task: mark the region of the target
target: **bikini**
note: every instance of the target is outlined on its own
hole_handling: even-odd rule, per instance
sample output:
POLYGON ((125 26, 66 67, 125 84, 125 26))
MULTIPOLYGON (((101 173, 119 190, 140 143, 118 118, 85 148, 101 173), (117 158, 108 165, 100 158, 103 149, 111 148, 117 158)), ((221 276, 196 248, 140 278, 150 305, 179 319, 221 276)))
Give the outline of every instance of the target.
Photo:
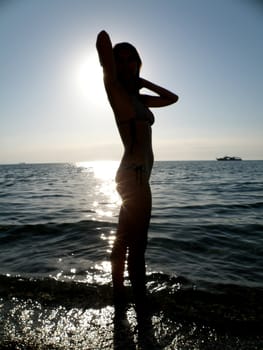
POLYGON ((135 116, 130 118, 130 119, 122 121, 120 121, 116 124, 120 125, 127 124, 133 121, 135 122, 138 121, 145 121, 149 122, 150 125, 153 125, 154 121, 154 116, 152 112, 139 100, 138 96, 134 95, 130 95, 135 111, 135 116))
MULTIPOLYGON (((136 141, 136 122, 140 121, 141 122, 147 122, 151 125, 153 125, 154 121, 154 116, 152 112, 140 101, 136 95, 131 95, 132 102, 135 110, 135 116, 127 120, 121 121, 117 123, 118 126, 126 124, 130 124, 130 130, 132 141, 131 149, 131 153, 132 153, 134 145, 136 141)), ((121 164, 119 168, 119 170, 130 170, 135 171, 136 175, 136 181, 139 181, 139 183, 142 183, 143 174, 146 173, 146 166, 143 164, 130 163, 132 164, 121 164)))

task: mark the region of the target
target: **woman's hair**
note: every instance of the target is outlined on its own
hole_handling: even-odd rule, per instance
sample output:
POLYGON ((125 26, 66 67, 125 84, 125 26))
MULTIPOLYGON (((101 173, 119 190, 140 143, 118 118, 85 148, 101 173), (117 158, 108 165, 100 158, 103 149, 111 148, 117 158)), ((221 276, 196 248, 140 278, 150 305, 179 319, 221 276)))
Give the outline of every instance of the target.
POLYGON ((113 48, 113 55, 116 62, 118 62, 120 52, 123 50, 128 50, 132 53, 131 54, 137 63, 138 68, 137 72, 137 76, 135 77, 134 86, 133 85, 132 89, 130 85, 128 88, 127 81, 124 80, 122 76, 118 76, 119 80, 123 86, 127 88, 131 91, 131 88, 135 93, 139 93, 139 88, 140 90, 139 83, 139 78, 140 70, 142 63, 141 59, 138 52, 135 47, 131 44, 126 42, 116 44, 113 48))
POLYGON ((139 73, 142 63, 141 59, 138 52, 135 47, 131 44, 126 42, 116 44, 113 48, 113 54, 116 61, 118 60, 120 51, 123 50, 130 50, 131 53, 134 58, 137 62, 138 66, 138 75, 139 77, 139 73))

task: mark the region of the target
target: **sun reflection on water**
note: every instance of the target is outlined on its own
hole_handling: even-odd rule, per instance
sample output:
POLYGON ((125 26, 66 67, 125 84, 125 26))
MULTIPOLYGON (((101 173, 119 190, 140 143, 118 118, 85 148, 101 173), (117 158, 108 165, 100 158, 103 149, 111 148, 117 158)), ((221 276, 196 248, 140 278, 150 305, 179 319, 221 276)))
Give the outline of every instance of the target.
MULTIPOLYGON (((78 173, 82 173, 81 179, 84 181, 83 199, 86 212, 85 217, 96 222, 116 223, 117 219, 121 200, 116 190, 115 176, 118 165, 118 161, 93 161, 91 162, 81 162, 74 164, 78 169, 78 173)), ((58 258, 58 264, 56 273, 49 277, 59 281, 94 284, 101 285, 105 285, 111 283, 111 265, 109 259, 101 256, 95 263, 93 259, 82 257, 75 258, 67 256, 58 258)), ((99 232, 97 237, 101 240, 106 242, 106 247, 103 242, 103 250, 107 252, 108 257, 111 252, 115 238, 115 229, 106 229, 101 230, 99 223, 97 229, 99 232)))
POLYGON ((0 330, 0 347, 7 349, 46 349, 77 350, 88 349, 92 350, 103 349, 165 349, 191 349, 200 349, 200 345, 208 344, 208 349, 214 349, 217 344, 223 349, 230 343, 234 345, 242 345, 237 348, 248 349, 252 343, 249 338, 245 343, 235 336, 223 335, 207 325, 198 325, 194 322, 182 322, 167 318, 164 312, 155 312, 152 318, 152 326, 148 330, 144 328, 143 338, 144 342, 140 342, 135 310, 130 307, 127 312, 127 323, 115 327, 114 322, 114 308, 110 305, 92 305, 88 307, 56 305, 45 305, 31 299, 23 300, 12 298, 6 306, 1 299, 0 307, 3 330, 0 330))
MULTIPOLYGON (((96 181, 95 188, 92 189, 94 194, 94 200, 92 204, 93 208, 92 209, 96 214, 96 216, 92 218, 93 220, 104 219, 110 219, 114 218, 117 214, 118 209, 121 203, 121 200, 116 190, 115 177, 118 165, 118 161, 94 161, 90 162, 82 162, 76 163, 76 166, 82 168, 84 172, 87 172, 88 174, 92 173, 96 181)), ((87 191, 91 191, 90 187, 87 191)))
POLYGON ((75 166, 83 168, 87 170, 92 170, 96 178, 103 180, 109 180, 114 179, 119 163, 118 161, 91 161, 87 162, 77 162, 75 166))
POLYGON ((112 248, 113 248, 113 246, 115 239, 115 231, 111 230, 108 236, 106 236, 103 232, 100 237, 103 241, 104 240, 108 241, 109 247, 110 249, 106 251, 109 253, 110 253, 112 248))

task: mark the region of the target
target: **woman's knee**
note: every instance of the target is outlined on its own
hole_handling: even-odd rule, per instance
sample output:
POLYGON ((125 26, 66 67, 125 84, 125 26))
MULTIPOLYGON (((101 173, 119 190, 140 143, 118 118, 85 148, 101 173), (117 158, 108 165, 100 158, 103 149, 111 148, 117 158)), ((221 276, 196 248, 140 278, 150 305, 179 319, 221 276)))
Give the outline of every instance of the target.
POLYGON ((112 263, 116 262, 116 263, 125 259, 126 253, 126 244, 125 246, 124 242, 115 242, 115 244, 113 246, 112 251, 110 256, 110 260, 112 263))
POLYGON ((129 246, 128 257, 128 265, 134 267, 139 266, 143 266, 141 265, 145 264, 145 254, 146 246, 145 244, 141 244, 137 246, 131 245, 133 246, 129 246))

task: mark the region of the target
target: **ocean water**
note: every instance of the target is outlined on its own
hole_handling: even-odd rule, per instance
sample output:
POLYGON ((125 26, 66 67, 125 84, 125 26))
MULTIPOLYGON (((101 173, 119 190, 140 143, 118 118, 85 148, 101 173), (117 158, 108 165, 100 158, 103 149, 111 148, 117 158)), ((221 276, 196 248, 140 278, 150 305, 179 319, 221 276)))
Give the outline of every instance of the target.
POLYGON ((214 161, 184 162, 155 162, 151 180, 153 207, 146 258, 147 266, 147 288, 152 310, 152 328, 150 333, 141 337, 137 327, 129 281, 126 274, 126 284, 130 300, 127 325, 122 329, 113 322, 114 311, 111 300, 111 277, 109 257, 115 234, 120 201, 115 189, 114 176, 119 162, 91 162, 71 164, 30 164, 0 165, 0 348, 7 349, 170 349, 263 349, 262 327, 263 323, 263 161, 219 162, 214 161))

